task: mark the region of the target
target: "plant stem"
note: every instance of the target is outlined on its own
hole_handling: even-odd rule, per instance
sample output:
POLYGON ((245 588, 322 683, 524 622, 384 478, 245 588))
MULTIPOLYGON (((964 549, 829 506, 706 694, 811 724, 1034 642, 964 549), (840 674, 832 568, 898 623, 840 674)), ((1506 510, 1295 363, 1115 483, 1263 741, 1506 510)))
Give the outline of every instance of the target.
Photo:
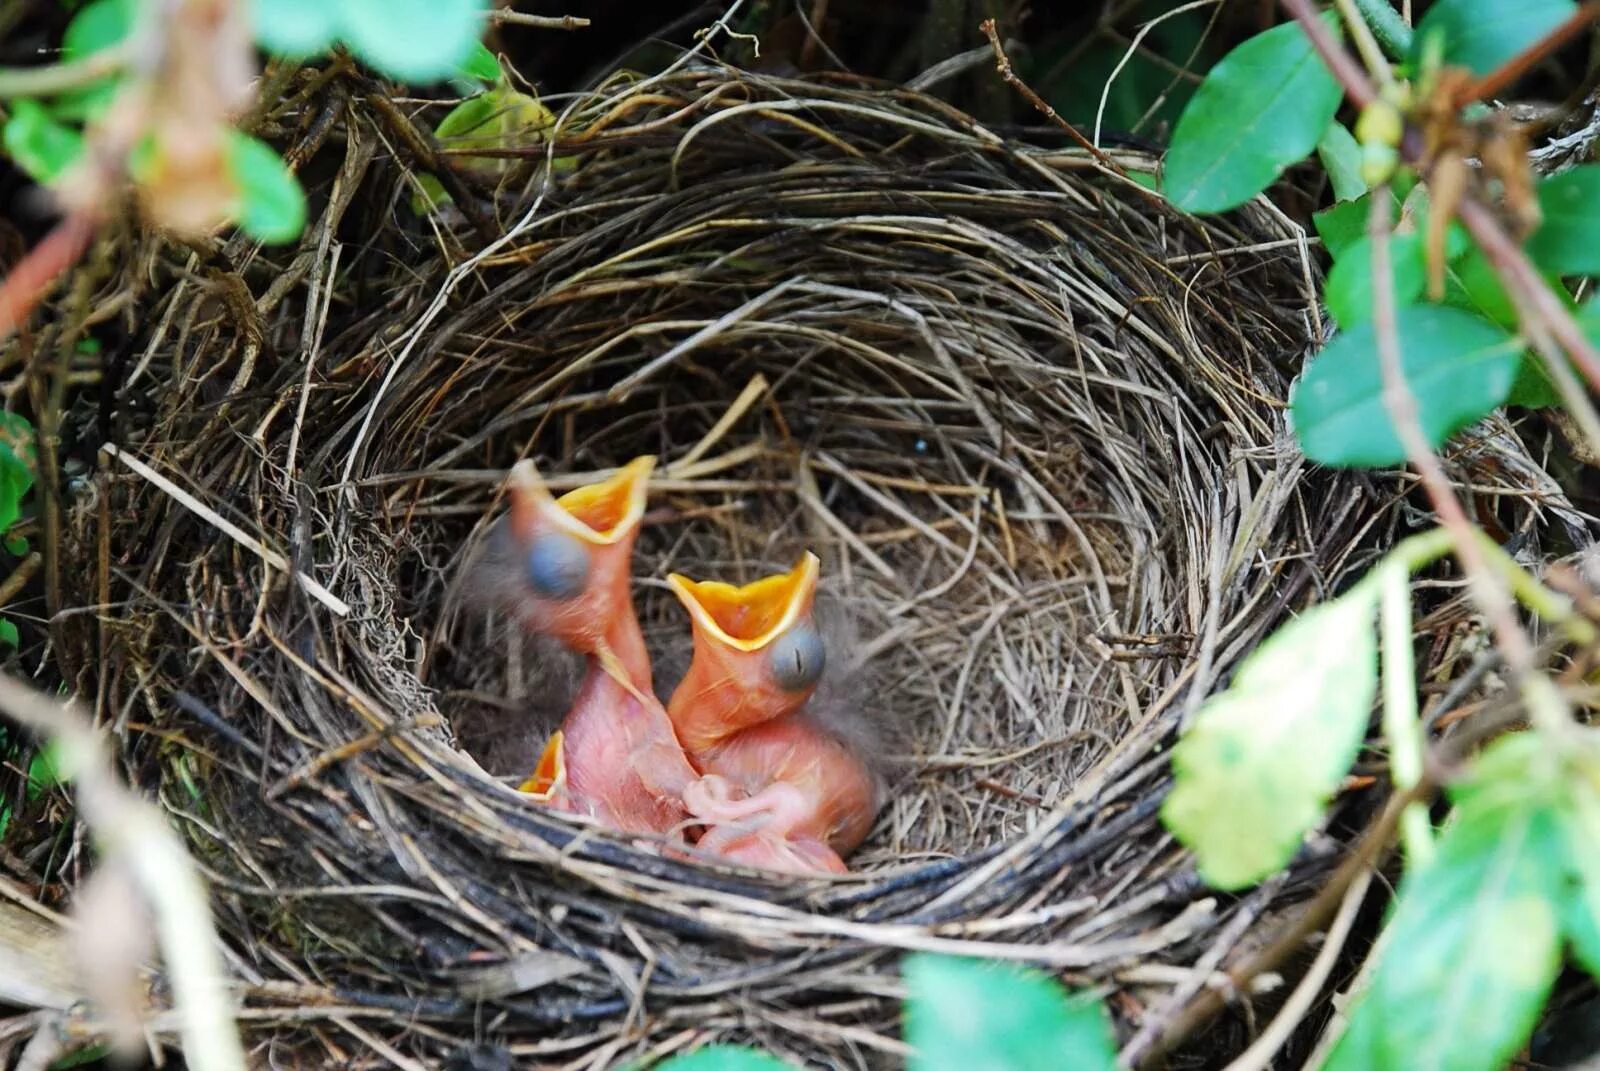
POLYGON ((1372 247, 1373 319, 1383 385, 1383 405, 1412 466, 1416 469, 1436 514, 1453 536, 1455 553, 1469 581, 1474 598, 1492 628, 1514 678, 1520 684, 1536 673, 1533 646, 1517 622, 1511 596, 1487 563, 1476 530, 1452 490, 1450 482, 1420 426, 1416 401, 1404 374, 1396 320, 1389 243, 1391 200, 1384 186, 1372 200, 1367 232, 1372 247))
POLYGON ((1355 0, 1355 5, 1359 10, 1365 24, 1388 55, 1395 60, 1404 59, 1409 53, 1412 44, 1413 30, 1387 0, 1355 0))
POLYGON ((1600 632, 1590 620, 1577 613, 1571 599, 1551 589, 1514 561, 1508 553, 1485 533, 1479 531, 1478 540, 1490 564, 1504 576, 1514 596, 1520 602, 1541 619, 1563 628, 1574 643, 1586 646, 1600 640, 1600 632))
POLYGON ((129 55, 126 46, 118 45, 101 50, 79 59, 51 65, 16 68, 0 68, 0 98, 52 96, 83 87, 120 70, 127 62, 129 55))
POLYGON ((1380 87, 1389 87, 1394 81, 1389 65, 1362 12, 1358 10, 1355 0, 1335 0, 1336 6, 1367 69, 1380 87))
POLYGON ((1359 108, 1364 108, 1377 99, 1377 91, 1360 64, 1354 60, 1333 35, 1318 14, 1312 0, 1281 0, 1282 5, 1298 22, 1324 63, 1339 82, 1352 102, 1359 108))
MULTIPOLYGON (((1418 713, 1408 570, 1398 563, 1380 568, 1382 595, 1380 612, 1383 686, 1383 729, 1389 745, 1391 777, 1400 793, 1407 793, 1422 781, 1424 737, 1418 713)), ((1425 805, 1414 801, 1406 806, 1400 818, 1400 834, 1408 867, 1425 867, 1434 856, 1433 834, 1425 805)))

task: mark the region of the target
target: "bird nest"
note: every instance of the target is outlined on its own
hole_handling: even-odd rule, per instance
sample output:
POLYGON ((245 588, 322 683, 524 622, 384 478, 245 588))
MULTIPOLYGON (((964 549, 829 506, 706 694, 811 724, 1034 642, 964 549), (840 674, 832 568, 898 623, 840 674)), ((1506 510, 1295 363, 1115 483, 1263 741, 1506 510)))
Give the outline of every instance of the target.
MULTIPOLYGON (((784 81, 692 66, 649 81, 618 78, 566 107, 556 140, 501 171, 495 196, 419 219, 397 110, 314 79, 272 112, 313 195, 313 224, 296 250, 144 244, 107 270, 134 298, 106 311, 129 330, 104 466, 66 525, 62 604, 107 607, 100 615, 57 615, 56 649, 69 677, 121 734, 128 767, 166 806, 208 872, 253 1029, 335 1059, 363 1050, 420 1066, 488 1050, 596 1065, 716 1039, 744 1040, 832 1066, 871 1065, 899 1051, 897 961, 906 949, 966 951, 1037 963, 1110 994, 1124 1043, 1146 1050, 1212 976, 1338 861, 1338 835, 1313 842, 1285 877, 1235 900, 1207 892, 1156 816, 1170 778, 1165 753, 1181 721, 1273 627, 1371 561, 1401 523, 1394 488, 1311 470, 1292 444, 1283 403, 1292 373, 1321 332, 1305 234, 1265 202, 1205 222, 1178 213, 1137 180, 1152 160, 1004 139, 931 97, 848 80, 784 81), (848 878, 795 880, 682 859, 539 808, 512 790, 571 685, 570 665, 501 621, 466 577, 516 460, 532 457, 555 487, 573 487, 645 453, 660 459, 635 559, 640 616, 664 677, 683 661, 688 622, 662 581, 669 571, 742 582, 818 552, 838 660, 859 674, 833 700, 871 729, 892 791, 848 878)), ((1500 429, 1473 448, 1514 485, 1516 442, 1500 429)))

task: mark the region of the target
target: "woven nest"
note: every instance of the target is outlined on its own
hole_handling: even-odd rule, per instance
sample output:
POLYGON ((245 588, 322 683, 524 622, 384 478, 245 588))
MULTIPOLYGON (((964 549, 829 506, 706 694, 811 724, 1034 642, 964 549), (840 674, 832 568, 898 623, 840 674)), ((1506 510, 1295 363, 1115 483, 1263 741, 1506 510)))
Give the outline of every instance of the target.
MULTIPOLYGON (((1394 487, 1312 471, 1293 447, 1282 404, 1293 371, 1321 331, 1304 233, 1263 202, 1210 222, 1187 218, 1079 149, 1007 143, 933 98, 854 82, 762 80, 720 69, 691 68, 646 83, 619 79, 567 107, 558 142, 511 170, 476 222, 413 216, 414 173, 390 151, 393 117, 316 84, 275 111, 321 214, 297 251, 140 245, 105 285, 137 287, 134 304, 111 308, 130 330, 113 457, 66 535, 63 603, 115 609, 60 619, 59 657, 122 734, 130 770, 163 800, 208 870, 249 1008, 247 1028, 330 1057, 364 1051, 427 1065, 480 1046, 593 1066, 715 1039, 745 1040, 830 1066, 872 1065, 899 1053, 897 960, 905 949, 967 950, 1039 963, 1110 994, 1123 1040, 1137 1054, 1340 855, 1337 834, 1314 841, 1286 876, 1236 900, 1210 895, 1156 818, 1178 723, 1268 631, 1372 560, 1402 523, 1394 487), (681 665, 688 623, 661 581, 668 571, 745 581, 815 549, 856 677, 854 707, 878 731, 892 792, 848 879, 797 881, 687 862, 540 810, 511 790, 569 684, 568 666, 481 610, 463 576, 519 457, 568 487, 647 452, 661 459, 635 564, 640 612, 660 666, 681 665)), ((1497 425, 1463 455, 1513 496, 1536 471, 1497 425)), ((1436 642, 1427 665, 1446 675, 1463 643, 1436 642)), ((1466 617, 1450 600, 1430 623, 1444 637, 1466 617)))

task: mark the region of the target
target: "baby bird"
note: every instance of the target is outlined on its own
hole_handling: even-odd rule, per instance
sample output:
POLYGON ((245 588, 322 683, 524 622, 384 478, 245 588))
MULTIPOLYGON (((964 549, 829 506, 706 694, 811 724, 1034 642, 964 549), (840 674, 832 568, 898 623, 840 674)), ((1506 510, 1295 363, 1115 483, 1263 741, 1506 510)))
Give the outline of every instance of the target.
POLYGON ((698 845, 744 864, 793 873, 846 872, 843 857, 860 844, 870 830, 880 804, 878 783, 862 759, 803 709, 822 675, 826 653, 812 614, 819 568, 818 557, 808 552, 790 572, 769 576, 740 587, 716 581, 694 581, 675 573, 667 581, 691 615, 694 647, 690 668, 668 702, 668 714, 693 762, 706 776, 686 787, 684 804, 696 820, 708 826, 698 845))
POLYGON ((682 794, 699 776, 686 757, 664 708, 652 691, 651 665, 631 596, 631 556, 645 504, 646 486, 655 458, 638 458, 609 478, 554 498, 529 460, 512 469, 507 534, 522 565, 520 582, 507 601, 525 628, 550 636, 589 658, 588 673, 571 708, 521 790, 559 809, 592 816, 623 832, 669 834, 678 829, 685 815, 682 794))

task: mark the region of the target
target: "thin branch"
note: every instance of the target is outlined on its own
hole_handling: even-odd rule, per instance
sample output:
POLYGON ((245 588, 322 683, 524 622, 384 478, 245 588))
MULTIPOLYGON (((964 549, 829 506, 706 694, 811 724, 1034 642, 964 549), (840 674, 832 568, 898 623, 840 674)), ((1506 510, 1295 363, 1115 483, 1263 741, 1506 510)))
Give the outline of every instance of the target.
POLYGON ((523 13, 506 9, 494 9, 489 12, 490 21, 499 24, 511 24, 544 29, 571 30, 586 28, 592 24, 590 19, 574 16, 543 16, 523 13))
POLYGON ((1359 63, 1345 50, 1320 18, 1311 0, 1281 0, 1283 8, 1298 22, 1324 63, 1357 107, 1364 108, 1378 98, 1377 89, 1359 63))
POLYGON ((0 98, 29 97, 46 97, 85 87, 122 69, 129 59, 130 51, 125 41, 76 60, 41 66, 14 68, 0 68, 0 98))
POLYGON ((1393 83, 1388 61, 1367 22, 1353 0, 1335 0, 1335 4, 1370 75, 1383 87, 1393 83))
POLYGON ((1526 49, 1480 79, 1467 84, 1456 96, 1454 103, 1458 108, 1474 101, 1495 97, 1524 76, 1538 63, 1568 43, 1587 27, 1600 13, 1600 0, 1591 0, 1576 11, 1566 20, 1526 49))
POLYGON ((1546 325, 1558 344, 1566 351, 1594 389, 1600 392, 1600 352, 1585 335, 1575 319, 1561 301, 1557 299, 1519 246, 1513 241, 1488 208, 1472 199, 1463 199, 1457 210, 1460 219, 1507 287, 1524 317, 1536 317, 1546 325))
POLYGON ((1389 246, 1391 198, 1380 194, 1372 198, 1367 233, 1371 246, 1373 287, 1373 321, 1383 386, 1382 402, 1411 465, 1416 469, 1439 521, 1454 537, 1456 555, 1468 577, 1475 600, 1489 622, 1509 667, 1520 684, 1536 672, 1533 646, 1517 621, 1511 596, 1485 558, 1474 527, 1451 488, 1450 481, 1421 428, 1416 400, 1405 378, 1399 342, 1389 246))
POLYGON ((1010 61, 999 38, 995 19, 986 19, 979 27, 986 36, 995 55, 997 69, 1003 79, 1016 90, 1035 108, 1062 128, 1082 147, 1091 153, 1101 165, 1120 174, 1125 174, 1124 170, 1072 125, 1064 119, 1030 87, 1015 75, 1010 61))

